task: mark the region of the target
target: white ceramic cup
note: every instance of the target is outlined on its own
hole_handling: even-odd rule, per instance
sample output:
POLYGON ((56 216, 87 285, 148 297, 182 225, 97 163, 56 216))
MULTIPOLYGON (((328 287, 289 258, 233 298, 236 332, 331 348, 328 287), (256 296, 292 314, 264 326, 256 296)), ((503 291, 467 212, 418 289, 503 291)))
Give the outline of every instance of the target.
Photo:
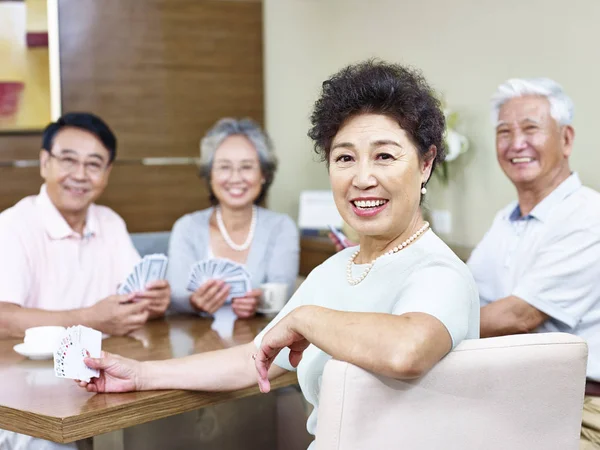
POLYGON ((30 328, 25 330, 25 334, 24 343, 29 347, 38 351, 43 351, 54 352, 58 346, 61 336, 65 332, 65 328, 60 326, 41 326, 30 328))
POLYGON ((263 292, 260 301, 257 312, 265 314, 271 314, 279 312, 284 307, 288 300, 288 285, 284 283, 265 283, 260 286, 263 292))

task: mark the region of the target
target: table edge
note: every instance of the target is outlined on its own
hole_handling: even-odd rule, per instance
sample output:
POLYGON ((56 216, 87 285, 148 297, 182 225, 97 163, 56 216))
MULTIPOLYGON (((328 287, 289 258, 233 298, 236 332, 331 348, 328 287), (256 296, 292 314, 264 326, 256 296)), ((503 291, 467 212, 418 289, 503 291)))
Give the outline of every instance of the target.
MULTIPOLYGON (((60 443, 68 443, 155 420, 190 411, 260 394, 259 387, 255 385, 241 390, 225 392, 214 392, 173 390, 157 391, 160 395, 138 401, 134 404, 127 404, 111 406, 95 411, 88 411, 74 416, 56 417, 18 410, 0 405, 0 428, 60 443), (6 423, 6 413, 10 416, 19 416, 19 423, 35 424, 31 427, 13 427, 14 423, 6 423), (149 411, 150 405, 156 405, 158 410, 149 411)), ((297 377, 295 372, 289 372, 271 381, 271 391, 297 384, 297 377)), ((117 394, 95 394, 99 395, 119 395, 117 394)))

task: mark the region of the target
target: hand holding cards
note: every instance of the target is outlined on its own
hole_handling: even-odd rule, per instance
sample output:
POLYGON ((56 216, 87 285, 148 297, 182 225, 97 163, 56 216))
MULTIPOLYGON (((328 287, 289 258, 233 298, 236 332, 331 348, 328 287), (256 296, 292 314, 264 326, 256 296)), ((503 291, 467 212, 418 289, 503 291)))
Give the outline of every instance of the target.
POLYGON ((119 287, 118 292, 121 295, 136 292, 141 292, 145 290, 148 283, 159 280, 165 279, 168 262, 168 258, 162 254, 150 254, 152 255, 147 255, 135 266, 133 271, 119 287))
POLYGON ((194 292, 207 281, 211 279, 218 279, 222 280, 230 286, 228 300, 237 297, 243 297, 251 288, 250 276, 244 266, 238 263, 224 259, 210 259, 197 262, 192 266, 187 290, 194 292))
POLYGON ((89 382, 91 378, 99 376, 99 371, 88 368, 83 361, 85 357, 99 358, 101 355, 101 348, 102 332, 82 326, 75 326, 67 328, 62 336, 58 349, 54 352, 54 363, 55 375, 58 377, 83 380, 89 382))

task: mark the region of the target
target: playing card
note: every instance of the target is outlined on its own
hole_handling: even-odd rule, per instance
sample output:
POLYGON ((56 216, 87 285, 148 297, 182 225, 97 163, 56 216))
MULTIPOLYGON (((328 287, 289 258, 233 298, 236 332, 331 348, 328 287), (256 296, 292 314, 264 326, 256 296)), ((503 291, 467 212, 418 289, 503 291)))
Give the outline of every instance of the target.
POLYGON ((221 262, 220 269, 219 269, 222 274, 227 274, 238 266, 238 265, 231 261, 225 260, 221 262))
POLYGON ((165 279, 168 262, 168 258, 162 254, 153 254, 149 255, 146 255, 134 268, 127 278, 119 287, 117 293, 121 295, 133 292, 141 292, 145 290, 147 285, 151 282, 165 279))
POLYGON ((79 366, 78 361, 81 350, 77 345, 69 345, 60 348, 55 352, 54 359, 54 367, 56 376, 66 378, 79 379, 79 375, 78 370, 79 366))
POLYGON ((99 376, 99 372, 88 368, 83 361, 86 356, 95 357, 100 357, 101 353, 101 347, 102 333, 96 330, 82 326, 70 327, 66 330, 60 342, 59 348, 54 352, 54 363, 55 375, 59 377, 77 379, 88 381, 93 377, 99 376))
POLYGON ((250 288, 249 280, 243 278, 239 279, 225 279, 225 281, 230 287, 229 298, 244 297, 250 288))
POLYGON ((199 274, 201 271, 200 266, 200 262, 195 262, 190 269, 190 274, 188 278, 188 284, 187 289, 192 292, 196 290, 199 286, 200 285, 199 280, 199 274))
POLYGON ((249 274, 248 273, 243 267, 239 266, 230 270, 227 274, 227 278, 231 278, 242 277, 250 278, 249 274))
POLYGON ((230 302, 232 298, 239 297, 243 297, 251 288, 251 278, 248 272, 244 266, 236 262, 226 259, 214 258, 212 259, 199 261, 193 264, 190 270, 190 274, 187 289, 190 291, 195 291, 209 279, 220 279, 225 281, 230 287, 230 293, 227 301, 230 302))
POLYGON ((77 340, 74 335, 72 327, 65 331, 65 335, 61 339, 59 347, 55 352, 54 357, 54 367, 56 376, 60 377, 75 378, 77 374, 76 371, 76 365, 77 355, 80 350, 76 344, 77 340))
MULTIPOLYGON (((80 338, 80 343, 83 357, 88 355, 93 358, 98 358, 101 356, 102 334, 100 331, 87 327, 79 326, 80 338)), ((99 376, 99 372, 100 371, 88 368, 84 363, 80 379, 88 380, 90 378, 99 376)))
POLYGON ((135 266, 132 274, 133 276, 132 284, 136 287, 140 286, 143 279, 142 269, 144 262, 144 260, 143 260, 135 266))
POLYGON ((147 269, 145 274, 145 278, 146 284, 153 281, 159 280, 164 278, 164 274, 165 272, 164 268, 166 268, 166 258, 164 259, 153 258, 148 260, 147 265, 147 269))
POLYGON ((148 258, 143 258, 141 266, 142 279, 146 279, 148 272, 150 263, 150 259, 148 258))
POLYGON ((137 276, 135 272, 136 269, 133 270, 135 271, 131 273, 128 277, 126 281, 132 290, 135 290, 136 285, 137 287, 137 281, 136 283, 137 276))
POLYGON ((213 259, 209 260, 208 260, 206 264, 207 268, 207 272, 208 276, 212 278, 216 278, 220 277, 221 273, 219 269, 220 263, 218 260, 213 259))

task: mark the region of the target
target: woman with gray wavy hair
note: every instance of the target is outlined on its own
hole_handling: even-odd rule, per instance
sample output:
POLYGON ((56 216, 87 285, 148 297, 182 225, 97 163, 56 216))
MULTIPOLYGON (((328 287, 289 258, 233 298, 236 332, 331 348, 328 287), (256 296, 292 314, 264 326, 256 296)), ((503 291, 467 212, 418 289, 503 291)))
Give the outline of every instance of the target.
POLYGON ((265 283, 278 283, 287 285, 287 293, 291 294, 298 273, 299 255, 299 236, 294 222, 286 215, 273 212, 258 206, 263 201, 274 178, 277 162, 270 139, 255 122, 249 119, 224 118, 218 121, 206 134, 200 144, 201 172, 208 184, 212 207, 183 216, 174 224, 169 245, 169 265, 167 277, 171 285, 173 308, 180 311, 213 314, 226 303, 231 294, 229 285, 218 279, 208 280, 193 293, 187 290, 189 276, 192 265, 198 261, 215 258, 228 259, 244 265, 251 276, 252 289, 243 296, 231 299, 232 309, 239 318, 248 318, 255 315, 262 293, 260 286, 265 283))

